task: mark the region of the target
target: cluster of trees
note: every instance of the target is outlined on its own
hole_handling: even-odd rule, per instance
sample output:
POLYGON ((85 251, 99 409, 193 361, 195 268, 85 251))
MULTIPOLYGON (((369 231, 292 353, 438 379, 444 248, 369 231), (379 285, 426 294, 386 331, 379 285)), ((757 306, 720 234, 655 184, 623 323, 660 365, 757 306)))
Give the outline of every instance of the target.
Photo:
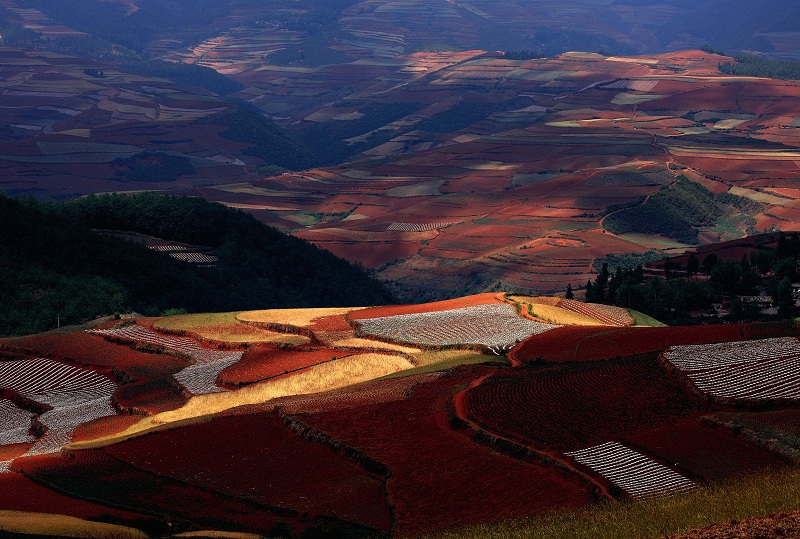
POLYGON ((796 232, 787 237, 781 232, 775 249, 757 249, 737 260, 722 260, 712 252, 701 259, 691 254, 685 268, 667 259, 664 265, 664 278, 656 277, 647 278, 641 265, 631 268, 619 266, 610 271, 608 262, 603 262, 596 279, 586 284, 586 301, 635 309, 669 323, 687 324, 695 322, 689 312, 709 308, 713 302, 728 298, 732 300, 731 319, 758 319, 758 306, 743 303, 736 297, 756 295, 761 287, 766 287, 779 311, 779 316, 787 318, 793 310, 792 284, 800 278, 797 268, 800 261, 800 240, 796 232), (708 279, 696 280, 692 277, 703 273, 708 279))
POLYGON ((634 232, 650 234, 659 234, 684 243, 697 244, 698 226, 714 226, 717 219, 726 213, 724 205, 732 206, 741 211, 754 211, 760 208, 757 203, 729 194, 715 195, 703 186, 680 175, 673 186, 665 187, 642 202, 638 201, 629 206, 618 208, 611 208, 603 222, 604 228, 616 234, 634 232))
POLYGON ((221 74, 213 69, 198 65, 164 61, 152 60, 134 61, 128 62, 121 67, 126 71, 150 77, 155 77, 168 79, 179 85, 192 86, 202 88, 223 96, 242 90, 244 86, 240 83, 221 74))
POLYGON ((304 143, 263 115, 261 111, 251 105, 238 102, 235 108, 213 115, 201 121, 211 123, 227 125, 227 129, 220 134, 224 137, 235 141, 253 145, 242 150, 243 154, 260 158, 268 165, 276 165, 285 169, 298 170, 309 168, 314 162, 314 156, 304 143))
POLYGON ((166 196, 149 193, 142 194, 89 196, 75 201, 61 203, 18 200, 0 195, 0 295, 5 303, 0 313, 0 335, 31 333, 80 322, 99 316, 131 310, 151 316, 176 308, 196 312, 292 307, 367 305, 393 303, 390 292, 364 270, 302 240, 285 235, 255 220, 249 214, 196 198, 166 196), (175 241, 210 247, 220 259, 216 267, 201 268, 133 243, 91 231, 95 229, 129 230, 175 241))
POLYGON ((751 55, 736 55, 735 62, 720 63, 719 70, 724 73, 733 75, 762 77, 787 80, 796 80, 800 79, 800 62, 787 60, 783 61, 778 61, 751 55))
POLYGON ((127 158, 118 158, 111 162, 115 172, 115 179, 124 182, 158 182, 173 181, 186 174, 193 174, 196 170, 185 156, 167 154, 162 152, 154 152, 144 151, 127 158))

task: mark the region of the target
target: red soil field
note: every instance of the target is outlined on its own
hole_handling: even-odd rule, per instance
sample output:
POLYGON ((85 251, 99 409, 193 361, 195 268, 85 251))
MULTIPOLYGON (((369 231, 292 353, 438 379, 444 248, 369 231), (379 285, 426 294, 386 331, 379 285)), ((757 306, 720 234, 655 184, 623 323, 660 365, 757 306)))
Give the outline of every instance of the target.
MULTIPOLYGON (((102 450, 85 450, 71 453, 67 456, 57 455, 17 460, 14 465, 20 468, 35 481, 52 487, 73 497, 92 499, 100 503, 142 512, 169 521, 190 522, 205 528, 237 531, 266 532, 278 519, 291 522, 294 514, 252 502, 242 503, 229 496, 186 484, 179 481, 138 469, 115 458, 102 450)), ((49 489, 36 485, 40 490, 34 492, 26 505, 33 510, 49 510, 53 513, 71 509, 72 500, 62 495, 47 500, 49 489), (43 497, 36 496, 41 492, 43 497)), ((15 508, 14 497, 20 497, 12 488, 8 507, 15 508)), ((103 511, 112 512, 104 506, 103 511)), ((77 502, 78 507, 85 502, 77 502)), ((1 498, 0 505, 5 507, 1 498)))
POLYGON ((18 473, 0 474, 0 508, 7 510, 39 512, 68 515, 80 518, 95 518, 105 514, 127 521, 146 518, 142 515, 127 511, 117 509, 61 494, 18 473))
POLYGON ((335 455, 323 445, 302 439, 289 430, 277 412, 218 418, 199 425, 159 433, 108 447, 106 451, 119 459, 162 476, 170 477, 229 495, 244 497, 262 504, 294 510, 303 513, 328 515, 387 531, 391 528, 392 520, 384 498, 384 478, 373 475, 346 459, 335 455))
POLYGON ((746 340, 743 334, 745 324, 719 324, 717 325, 658 327, 630 327, 618 328, 583 326, 567 326, 530 337, 510 352, 510 356, 519 361, 528 362, 540 357, 547 361, 586 361, 626 356, 664 350, 672 345, 701 344, 746 340))
POLYGON ((89 440, 121 432, 127 428, 140 421, 142 417, 138 415, 117 415, 113 416, 102 417, 85 423, 78 426, 73 437, 73 441, 80 441, 89 440))
POLYGON ((142 411, 152 414, 177 409, 186 404, 186 399, 178 388, 167 378, 163 379, 137 382, 120 386, 115 393, 114 399, 122 409, 132 409, 136 411, 142 411))
POLYGON ((539 449, 577 450, 649 430, 658 426, 672 424, 678 419, 696 414, 697 406, 678 384, 670 380, 658 364, 654 353, 650 357, 586 364, 570 364, 509 370, 493 375, 466 392, 467 416, 485 430, 539 449))
POLYGON ((325 412, 401 400, 407 398, 416 385, 430 381, 441 375, 437 372, 436 372, 375 381, 321 393, 288 397, 276 400, 274 404, 280 408, 283 412, 288 414, 325 412))
POLYGON ((179 371, 189 365, 186 361, 171 355, 153 354, 136 351, 127 346, 110 342, 98 336, 82 332, 75 332, 61 335, 36 335, 7 341, 11 346, 18 347, 32 353, 54 358, 61 358, 77 363, 107 367, 114 367, 138 380, 163 378, 179 371))
POLYGON ((676 465, 680 468, 711 482, 730 478, 737 475, 751 473, 785 465, 775 454, 735 436, 730 430, 704 425, 696 417, 680 423, 658 427, 654 430, 639 435, 628 437, 626 441, 676 465))
POLYGON ((225 368, 218 376, 219 382, 232 386, 238 386, 252 383, 278 376, 348 355, 349 353, 322 348, 307 350, 283 349, 272 347, 260 347, 245 351, 241 360, 225 368))
POLYGON ((434 381, 417 385, 408 399, 391 403, 369 405, 340 411, 297 416, 302 421, 344 443, 362 450, 365 454, 389 467, 391 476, 387 484, 389 501, 395 508, 398 535, 415 535, 439 529, 526 516, 561 507, 583 506, 591 502, 590 486, 561 470, 528 463, 504 455, 475 443, 463 434, 453 431, 446 411, 452 393, 472 380, 492 373, 493 369, 486 367, 456 368, 434 381))
POLYGON ((496 293, 484 293, 454 299, 422 304, 414 304, 406 305, 374 307, 353 311, 347 315, 350 319, 355 320, 374 318, 404 314, 415 314, 445 310, 496 303, 503 303, 500 295, 496 293))

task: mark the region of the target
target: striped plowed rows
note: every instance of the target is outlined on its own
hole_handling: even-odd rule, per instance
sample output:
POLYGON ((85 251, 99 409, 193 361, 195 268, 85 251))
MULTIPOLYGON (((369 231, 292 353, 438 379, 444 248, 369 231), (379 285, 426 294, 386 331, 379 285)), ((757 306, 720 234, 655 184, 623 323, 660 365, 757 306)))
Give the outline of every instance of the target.
MULTIPOLYGON (((116 415, 116 411, 111 404, 111 399, 117 387, 113 381, 93 371, 72 366, 47 359, 29 359, 16 361, 0 362, 0 388, 11 389, 26 398, 49 407, 48 411, 38 416, 38 422, 48 429, 22 456, 40 455, 57 452, 69 443, 76 427, 82 423, 101 417, 116 415)), ((16 427, 23 427, 25 418, 23 414, 15 413, 19 422, 16 427)), ((26 425, 30 426, 29 416, 26 425)))
POLYGON ((441 223, 407 223, 403 222, 401 223, 397 222, 389 225, 387 231, 419 232, 424 232, 441 228, 443 228, 450 225, 452 223, 439 222, 441 223))
POLYGON ((416 385, 407 398, 394 402, 373 404, 333 411, 298 416, 303 422, 345 444, 361 450, 365 455, 386 465, 392 472, 387 484, 389 504, 394 505, 397 525, 395 532, 398 536, 416 536, 439 529, 528 516, 557 508, 583 506, 592 502, 590 487, 571 475, 554 468, 531 464, 502 454, 472 441, 466 436, 452 429, 446 411, 451 395, 468 382, 494 372, 490 367, 474 366, 457 368, 431 381, 416 385))
POLYGON ((570 451, 643 432, 694 414, 697 407, 684 393, 681 387, 666 376, 653 356, 647 358, 620 360, 590 364, 565 364, 532 369, 508 370, 490 377, 465 393, 468 418, 488 431, 536 448, 570 451))
POLYGON ((30 434, 31 422, 36 414, 31 413, 16 406, 13 402, 4 399, 0 399, 0 446, 23 443, 27 443, 35 441, 35 437, 30 434))
POLYGON ((689 378, 699 390, 713 397, 728 399, 756 400, 765 399, 800 399, 800 342, 794 336, 750 341, 699 345, 674 346, 664 353, 664 358, 689 378))
POLYGON ((352 320, 359 320, 371 318, 376 318, 407 314, 412 314, 432 312, 484 305, 504 303, 497 293, 485 293, 429 303, 373 307, 352 311, 346 316, 352 320))
POLYGON ((220 372, 241 359, 243 353, 215 350, 202 347, 192 338, 160 334, 141 326, 134 325, 117 329, 95 330, 94 333, 104 336, 137 342, 141 342, 163 347, 190 357, 196 362, 172 375, 189 393, 196 395, 227 391, 223 388, 216 385, 216 381, 220 372))
POLYGON ((187 366, 188 361, 170 355, 154 354, 139 351, 107 341, 96 335, 84 332, 76 332, 67 334, 51 335, 38 335, 15 339, 10 342, 34 355, 63 358, 75 363, 102 366, 113 367, 139 380, 159 379, 172 374, 187 366))
POLYGON ((696 483, 684 476, 644 455, 617 442, 609 442, 572 452, 566 454, 616 485, 633 498, 642 499, 691 490, 697 487, 696 483))
POLYGON ((303 413, 316 413, 339 410, 372 404, 386 403, 401 400, 409 396, 410 391, 419 384, 432 381, 441 376, 441 371, 384 380, 380 380, 327 392, 307 395, 300 395, 278 400, 274 403, 286 413, 292 414, 303 413))
POLYGON ((360 319, 361 329, 365 334, 386 338, 399 342, 426 345, 483 345, 489 347, 507 347, 532 335, 544 332, 559 326, 535 322, 519 317, 511 304, 490 304, 447 310, 413 314, 407 314, 377 318, 360 319))
POLYGON ((634 324, 634 320, 627 310, 619 307, 590 303, 585 303, 578 301, 565 299, 561 303, 561 307, 584 315, 597 320, 605 324, 616 326, 630 326, 634 324))

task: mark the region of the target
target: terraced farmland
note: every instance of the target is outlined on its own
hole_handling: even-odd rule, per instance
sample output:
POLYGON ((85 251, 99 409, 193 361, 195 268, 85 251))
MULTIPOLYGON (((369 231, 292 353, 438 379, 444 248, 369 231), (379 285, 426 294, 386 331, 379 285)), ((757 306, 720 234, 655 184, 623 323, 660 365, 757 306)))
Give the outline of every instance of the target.
POLYGON ((647 431, 693 415, 698 407, 684 394, 680 385, 670 380, 657 364, 655 354, 646 357, 589 364, 567 364, 498 373, 465 391, 466 416, 488 432, 543 450, 551 449, 570 451, 647 431))
POLYGON ((786 337, 742 342, 697 345, 674 346, 664 353, 664 358, 686 376, 698 390, 714 398, 751 401, 784 399, 795 400, 800 399, 800 341, 793 337, 786 337))
POLYGON ((201 347, 196 341, 190 338, 160 334, 141 326, 133 325, 118 329, 95 330, 94 333, 110 338, 126 341, 145 343, 166 348, 189 357, 194 360, 194 364, 187 367, 172 375, 190 394, 197 395, 226 391, 226 389, 218 386, 216 382, 218 376, 221 371, 237 362, 242 358, 243 352, 231 352, 215 350, 201 347))
POLYGON ((532 335, 544 332, 558 326, 529 321, 520 317, 513 306, 505 304, 494 304, 425 313, 399 315, 377 318, 360 319, 361 331, 365 334, 390 339, 398 342, 431 346, 464 345, 472 344, 496 348, 508 347, 532 335))
POLYGON ((603 444, 572 452, 566 454, 585 466, 591 469, 622 489, 625 493, 634 498, 641 499, 691 490, 698 486, 695 482, 667 467, 617 442, 608 442, 603 444))
MULTIPOLYGON (((37 438, 22 456, 42 455, 57 452, 70 442, 76 427, 82 423, 102 417, 116 415, 116 411, 111 404, 111 399, 117 388, 116 384, 108 378, 93 371, 68 365, 47 359, 27 359, 15 361, 0 362, 0 388, 9 389, 34 402, 45 406, 50 409, 36 416, 36 420, 47 429, 37 438)), ((15 419, 9 430, 18 437, 22 434, 20 428, 31 428, 31 418, 21 410, 9 408, 9 419, 15 419)))

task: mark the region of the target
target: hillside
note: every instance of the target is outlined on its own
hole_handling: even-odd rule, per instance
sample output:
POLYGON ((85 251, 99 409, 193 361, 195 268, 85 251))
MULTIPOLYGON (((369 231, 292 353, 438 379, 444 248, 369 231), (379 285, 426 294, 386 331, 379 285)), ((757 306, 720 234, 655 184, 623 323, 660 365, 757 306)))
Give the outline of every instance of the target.
POLYGON ((170 309, 185 309, 191 312, 218 311, 264 307, 298 307, 312 305, 366 305, 392 301, 386 289, 363 271, 326 252, 263 225, 242 212, 201 200, 150 194, 92 196, 68 203, 46 204, 0 197, 0 288, 5 305, 0 315, 0 334, 32 333, 131 310, 152 315, 170 309), (124 235, 123 231, 136 232, 141 236, 124 235))
POLYGON ((11 195, 30 194, 39 198, 66 199, 94 192, 179 189, 259 179, 264 176, 259 170, 301 170, 313 163, 308 149, 282 128, 245 103, 229 101, 212 92, 229 92, 240 87, 210 69, 170 68, 153 62, 121 67, 42 51, 0 48, 0 79, 3 83, 3 101, 10 104, 0 111, 0 166, 3 192, 11 195))
POLYGON ((415 537, 442 533, 478 537, 516 527, 535 537, 595 537, 598 529, 620 530, 601 537, 657 537, 707 525, 718 520, 742 519, 797 507, 797 417, 800 329, 793 323, 638 328, 627 310, 550 298, 484 294, 434 303, 371 307, 265 309, 110 321, 86 331, 67 331, 0 340, 0 530, 53 535, 66 530, 100 531, 100 525, 122 537, 145 539, 202 531, 211 537, 233 532, 286 537, 415 537), (546 322, 518 308, 523 302, 561 318, 562 327, 546 322))
POLYGON ((556 4, 543 0, 463 0, 454 4, 426 0, 334 1, 310 0, 254 2, 250 0, 209 1, 101 1, 82 2, 78 0, 10 0, 5 3, 12 23, 23 29, 29 23, 41 35, 78 36, 82 38, 51 45, 93 55, 179 54, 197 58, 202 62, 224 61, 240 68, 253 61, 233 52, 244 44, 247 51, 260 40, 270 47, 264 50, 271 64, 312 66, 350 61, 354 58, 388 58, 421 50, 509 50, 530 55, 549 56, 572 50, 607 51, 617 54, 653 53, 697 47, 705 43, 732 50, 797 55, 797 13, 780 0, 768 0, 756 6, 745 0, 704 0, 690 3, 683 0, 626 0, 611 2, 572 0, 556 4), (422 25, 417 13, 424 13, 426 23, 422 25))

